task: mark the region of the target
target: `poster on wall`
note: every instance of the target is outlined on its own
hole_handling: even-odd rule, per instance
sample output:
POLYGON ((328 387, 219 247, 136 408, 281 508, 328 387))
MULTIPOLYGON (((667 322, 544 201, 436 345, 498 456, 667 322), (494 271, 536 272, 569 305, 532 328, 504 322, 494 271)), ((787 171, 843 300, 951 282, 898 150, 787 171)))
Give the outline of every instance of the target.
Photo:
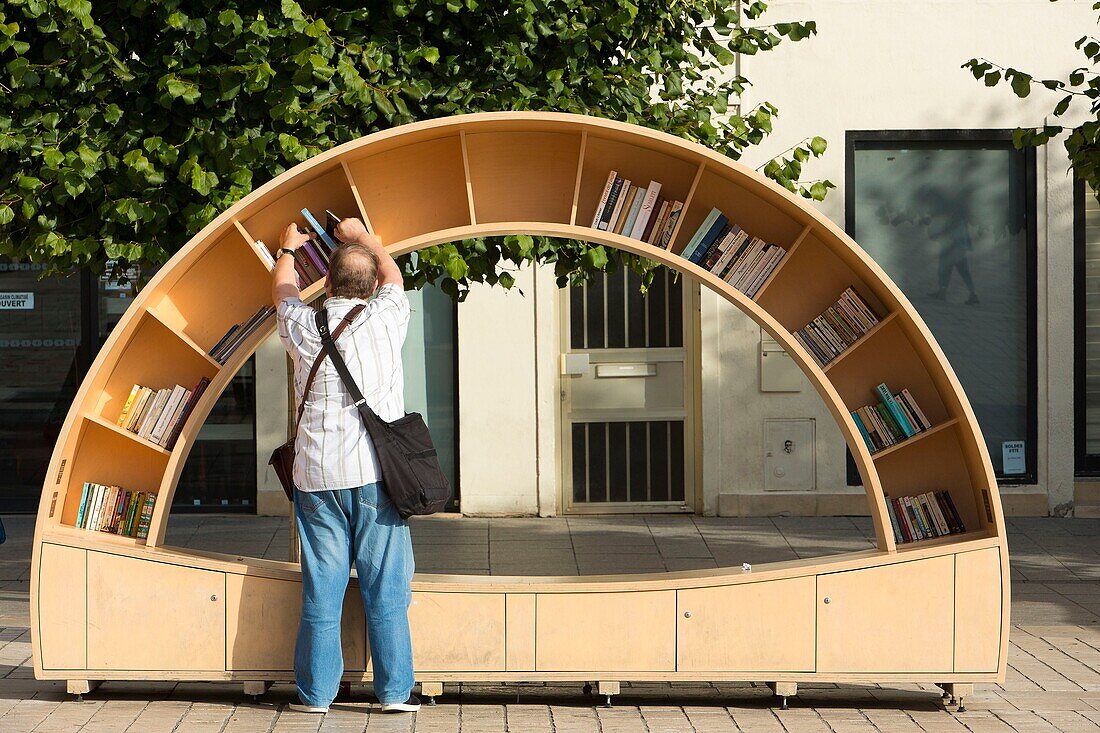
POLYGON ((1004 441, 1002 444, 1002 459, 1003 471, 1005 475, 1021 475, 1026 473, 1025 446, 1024 441, 1004 441))
POLYGON ((34 292, 0 292, 0 310, 32 310, 34 307, 34 292))

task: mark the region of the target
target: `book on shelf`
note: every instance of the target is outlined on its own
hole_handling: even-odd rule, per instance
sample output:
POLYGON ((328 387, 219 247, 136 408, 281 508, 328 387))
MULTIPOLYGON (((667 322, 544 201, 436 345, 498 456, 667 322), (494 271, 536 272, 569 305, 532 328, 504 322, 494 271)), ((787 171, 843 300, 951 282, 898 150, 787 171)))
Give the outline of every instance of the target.
POLYGON ((113 485, 108 485, 86 482, 83 487, 75 528, 91 531, 104 532, 141 539, 147 538, 156 496, 153 492, 132 491, 113 485))
POLYGON ((224 365, 240 345, 246 341, 276 310, 275 305, 264 305, 248 319, 242 323, 232 325, 226 333, 207 354, 220 364, 224 365))
POLYGON ((193 408, 195 402, 210 381, 208 377, 202 377, 192 390, 177 384, 170 388, 155 389, 135 384, 116 424, 139 437, 171 450, 182 427, 193 408))
POLYGON ((887 497, 886 502, 892 529, 897 545, 926 539, 965 533, 966 529, 949 491, 945 490, 936 490, 913 496, 887 497))
POLYGON ((784 248, 750 235, 717 208, 713 207, 681 251, 681 256, 709 271, 730 284, 750 298, 757 294, 777 267, 786 253, 784 248))
POLYGON ((931 424, 920 409, 909 390, 904 389, 894 395, 884 383, 878 385, 874 390, 874 395, 880 399, 877 403, 863 406, 851 412, 852 417, 869 450, 872 454, 901 442, 931 428, 931 424))
POLYGON ((824 367, 842 354, 864 335, 877 325, 880 319, 852 287, 848 287, 836 302, 801 329, 795 332, 795 337, 820 366, 824 367))
POLYGON ((167 450, 172 450, 190 414, 210 383, 210 379, 204 376, 199 381, 186 397, 182 400, 182 405, 177 416, 172 419, 170 426, 166 430, 166 436, 162 444, 167 450))
POLYGON ((662 184, 654 179, 644 185, 619 176, 617 171, 611 170, 608 175, 592 220, 591 227, 601 230, 616 233, 667 249, 683 208, 683 202, 666 200, 661 194, 662 184))

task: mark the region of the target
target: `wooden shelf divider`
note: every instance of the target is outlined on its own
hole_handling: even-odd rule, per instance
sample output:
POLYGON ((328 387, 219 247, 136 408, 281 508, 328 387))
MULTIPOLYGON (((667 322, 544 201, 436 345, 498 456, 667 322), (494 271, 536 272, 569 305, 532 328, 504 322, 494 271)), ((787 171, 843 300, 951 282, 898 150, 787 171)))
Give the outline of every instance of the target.
POLYGON ((919 442, 925 438, 952 427, 959 422, 958 418, 951 418, 944 421, 893 445, 872 453, 871 456, 874 461, 880 460, 880 459, 919 442))
POLYGON ((571 211, 569 225, 576 225, 576 221, 583 173, 583 169, 588 138, 588 134, 587 130, 582 130, 581 135, 581 142, 579 150, 575 183, 572 198, 571 211))
POLYGON ((897 311, 891 311, 870 329, 862 335, 846 349, 831 361, 822 367, 823 371, 827 374, 830 370, 853 353, 861 346, 868 342, 871 338, 890 323, 897 315, 897 311))
POLYGON ((340 162, 360 215, 365 226, 368 232, 377 236, 372 225, 356 183, 353 178, 347 162, 342 158, 340 162))
POLYGON ((137 445, 143 448, 168 456, 171 452, 162 446, 138 435, 120 426, 115 423, 100 416, 86 413, 84 416, 85 420, 96 424, 119 435, 132 441, 137 445))
POLYGON ((771 283, 775 281, 778 275, 786 265, 793 257, 801 244, 812 231, 812 225, 807 223, 779 262, 753 297, 753 301, 758 301, 771 283))
POLYGON ((680 230, 687 216, 693 198, 706 167, 706 162, 702 160, 699 164, 693 180, 683 203, 679 218, 670 236, 668 247, 668 251, 676 254, 680 254, 676 247, 680 230))
POLYGON ((156 308, 151 308, 146 311, 148 315, 159 323, 166 329, 172 333, 183 343, 193 350, 217 370, 221 370, 222 366, 219 362, 208 354, 204 349, 185 333, 174 328, 163 318, 156 308))
POLYGON ((476 211, 474 200, 473 184, 472 183, 468 149, 465 130, 460 130, 460 141, 463 165, 467 201, 469 209, 470 225, 477 225, 476 211))

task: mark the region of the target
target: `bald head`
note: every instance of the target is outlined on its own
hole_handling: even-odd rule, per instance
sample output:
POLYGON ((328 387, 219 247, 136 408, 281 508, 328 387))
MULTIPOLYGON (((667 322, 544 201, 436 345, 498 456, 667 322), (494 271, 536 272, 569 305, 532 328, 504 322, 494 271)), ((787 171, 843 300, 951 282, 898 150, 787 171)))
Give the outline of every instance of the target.
POLYGON ((347 243, 339 246, 330 256, 329 279, 329 289, 331 297, 337 297, 366 299, 374 292, 378 269, 378 261, 376 255, 366 246, 355 243, 347 243))

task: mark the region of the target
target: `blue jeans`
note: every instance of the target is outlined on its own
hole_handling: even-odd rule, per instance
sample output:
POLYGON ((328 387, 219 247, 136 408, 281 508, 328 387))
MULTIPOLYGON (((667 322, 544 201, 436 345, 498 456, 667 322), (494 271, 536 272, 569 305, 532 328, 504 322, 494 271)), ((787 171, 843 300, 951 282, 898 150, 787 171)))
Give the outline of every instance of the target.
POLYGON ((343 602, 354 560, 365 612, 373 670, 375 693, 381 703, 406 702, 414 684, 411 639, 408 618, 414 562, 409 528, 390 500, 381 483, 372 483, 358 488, 312 492, 295 491, 297 525, 300 538, 303 581, 301 618, 295 648, 295 674, 300 700, 307 705, 328 706, 336 696, 344 669, 340 635, 343 602))

